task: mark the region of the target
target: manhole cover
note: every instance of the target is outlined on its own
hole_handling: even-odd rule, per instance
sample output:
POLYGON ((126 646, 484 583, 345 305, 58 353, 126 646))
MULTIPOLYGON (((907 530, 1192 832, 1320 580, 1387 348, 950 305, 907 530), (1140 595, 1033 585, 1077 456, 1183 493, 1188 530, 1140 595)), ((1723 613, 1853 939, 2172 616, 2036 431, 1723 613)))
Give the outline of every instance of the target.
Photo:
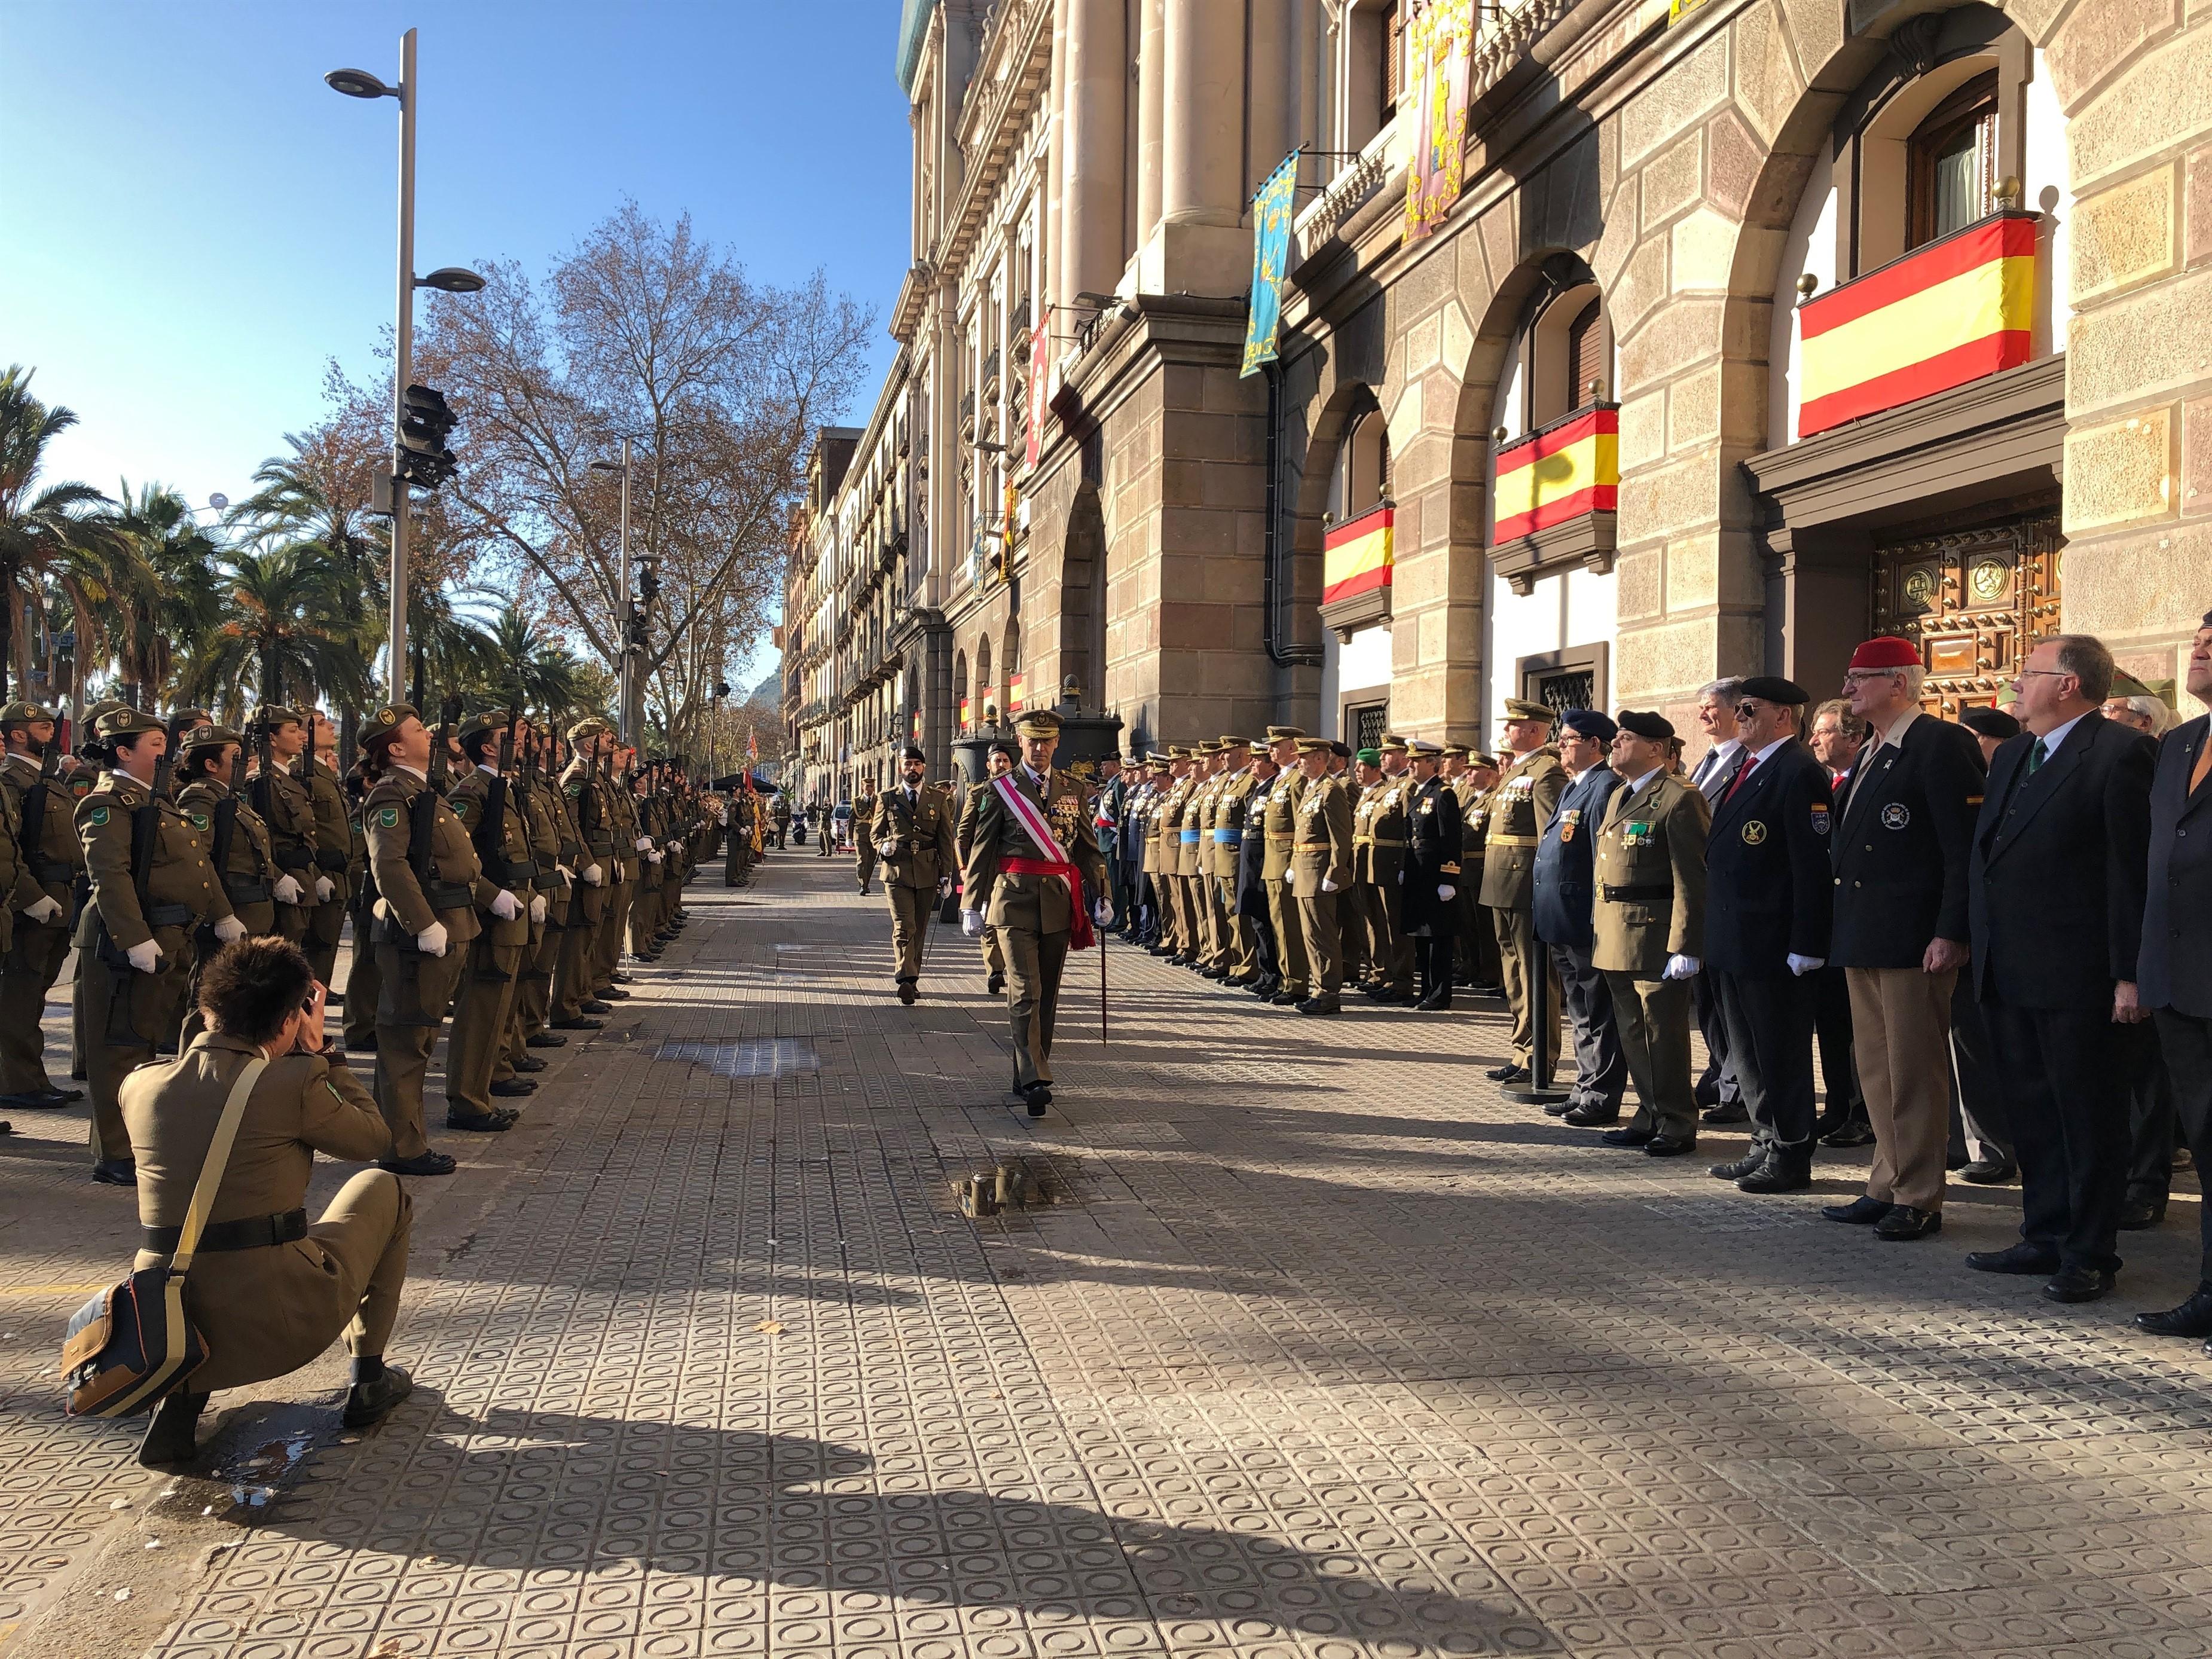
POLYGON ((716 1075, 731 1078, 777 1077, 819 1072, 821 1061, 813 1043, 804 1040, 787 1038, 718 1042, 664 1042, 654 1058, 702 1065, 716 1075))

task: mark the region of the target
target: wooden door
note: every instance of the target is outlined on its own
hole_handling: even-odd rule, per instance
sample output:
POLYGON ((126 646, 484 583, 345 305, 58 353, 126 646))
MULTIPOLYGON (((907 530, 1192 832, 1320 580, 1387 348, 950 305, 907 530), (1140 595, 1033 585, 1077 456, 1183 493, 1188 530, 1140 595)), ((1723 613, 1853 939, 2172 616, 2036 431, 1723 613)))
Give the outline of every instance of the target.
POLYGON ((1994 704, 2036 640, 2059 627, 2062 536, 2055 505, 1992 524, 1877 542, 1872 632, 1904 637, 1919 645, 1928 671, 1922 706, 1928 713, 1954 717, 1961 708, 1994 704))

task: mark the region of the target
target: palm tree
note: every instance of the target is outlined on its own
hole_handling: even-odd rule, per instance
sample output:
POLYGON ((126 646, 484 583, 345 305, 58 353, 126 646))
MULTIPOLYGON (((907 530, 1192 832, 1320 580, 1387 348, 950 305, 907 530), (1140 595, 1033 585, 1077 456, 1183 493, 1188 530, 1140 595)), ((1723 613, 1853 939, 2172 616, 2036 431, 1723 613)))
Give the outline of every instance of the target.
POLYGON ((225 617, 206 636, 179 678, 179 698, 241 712, 248 684, 258 676, 258 701, 283 703, 290 691, 325 693, 347 704, 367 694, 368 668, 359 644, 359 624, 346 614, 358 608, 358 596, 316 542, 299 542, 259 552, 239 551, 228 560, 223 580, 225 617))
POLYGON ((65 407, 45 405, 29 392, 33 372, 13 364, 0 374, 0 688, 12 670, 19 672, 16 625, 27 577, 67 555, 91 550, 105 538, 99 510, 108 504, 106 495, 79 482, 39 485, 46 447, 53 439, 76 424, 77 416, 65 407))
POLYGON ((427 584, 410 584, 408 593, 407 635, 410 656, 410 700, 421 708, 432 687, 444 692, 462 693, 490 684, 497 672, 498 657, 494 638, 476 616, 456 606, 456 595, 479 601, 487 596, 485 590, 471 587, 448 589, 427 584))
POLYGON ((495 617, 489 635, 495 659, 488 686, 503 702, 558 718, 569 714, 581 705, 585 687, 581 661, 556 637, 533 624, 519 605, 508 605, 495 617))
POLYGON ((94 617, 118 671, 118 696, 136 706, 157 701, 179 655, 190 656, 223 617, 217 573, 221 549, 193 520, 190 508, 179 493, 165 486, 145 484, 134 494, 126 480, 119 489, 120 504, 110 517, 103 546, 93 550, 92 566, 106 597, 94 617))
POLYGON ((389 534, 382 523, 368 515, 368 477, 359 458, 345 447, 339 434, 327 428, 310 434, 287 434, 292 455, 266 459, 254 475, 257 493, 232 508, 226 522, 242 530, 250 540, 313 544, 334 563, 344 583, 345 613, 357 631, 366 618, 362 602, 389 534))

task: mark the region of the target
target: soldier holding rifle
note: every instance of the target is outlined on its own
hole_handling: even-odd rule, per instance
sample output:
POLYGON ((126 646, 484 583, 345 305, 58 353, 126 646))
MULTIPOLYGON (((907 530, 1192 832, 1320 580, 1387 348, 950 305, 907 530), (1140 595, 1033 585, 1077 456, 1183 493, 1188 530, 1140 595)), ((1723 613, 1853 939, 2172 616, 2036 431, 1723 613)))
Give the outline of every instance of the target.
MULTIPOLYGON (((210 860, 229 907, 249 937, 275 933, 277 909, 272 890, 279 874, 266 826, 254 809, 241 799, 245 779, 245 740, 239 732, 210 724, 191 729, 179 740, 177 801, 196 831, 209 837, 210 860)), ((198 931, 187 985, 182 1041, 188 1043, 202 1027, 197 994, 203 967, 222 945, 210 925, 198 931)))
POLYGON ((56 719, 51 711, 32 703, 16 702, 0 709, 0 735, 5 738, 5 759, 0 762, 0 789, 15 809, 21 852, 17 876, 8 902, 13 920, 12 936, 0 963, 0 1105, 49 1109, 83 1098, 82 1090, 55 1088, 45 1070, 40 1022, 47 994, 56 981, 69 950, 73 890, 82 870, 82 853, 70 817, 74 801, 56 740, 56 719))
POLYGON ((528 1095, 536 1085, 520 1076, 496 1084, 492 1077, 507 1041, 515 992, 533 920, 542 921, 548 907, 534 890, 536 869, 526 831, 513 804, 510 776, 520 719, 498 708, 471 716, 459 727, 459 741, 468 769, 448 792, 451 810, 471 839, 479 867, 472 886, 478 929, 471 945, 453 1017, 447 1064, 447 1127, 496 1133, 512 1127, 517 1114, 492 1105, 491 1098, 528 1095))
POLYGON ((307 895, 307 933, 302 947, 319 982, 330 984, 349 897, 349 873, 353 834, 347 801, 336 769, 337 731, 320 709, 302 710, 307 740, 295 775, 308 792, 313 820, 313 871, 298 874, 300 881, 313 890, 307 895))
POLYGON ((614 824, 602 775, 604 759, 616 739, 605 721, 595 717, 577 722, 568 733, 574 754, 562 775, 561 791, 576 829, 580 847, 577 883, 571 890, 568 928, 562 939, 550 1024, 557 1030, 599 1029, 602 1022, 592 1017, 611 1012, 611 1006, 593 996, 597 945, 606 920, 612 880, 617 871, 613 851, 614 824))

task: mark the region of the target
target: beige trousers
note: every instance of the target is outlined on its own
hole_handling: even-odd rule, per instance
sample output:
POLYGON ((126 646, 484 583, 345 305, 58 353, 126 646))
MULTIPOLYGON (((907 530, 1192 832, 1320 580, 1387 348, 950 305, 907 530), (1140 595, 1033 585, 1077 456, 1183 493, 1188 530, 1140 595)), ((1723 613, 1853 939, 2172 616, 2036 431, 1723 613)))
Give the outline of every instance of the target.
POLYGON ((1956 970, 1930 975, 1917 969, 1845 969, 1852 1015, 1853 1054, 1876 1143, 1866 1191, 1876 1200, 1929 1211, 1941 1209, 1945 1186, 1951 1071, 1950 1013, 1956 970))

